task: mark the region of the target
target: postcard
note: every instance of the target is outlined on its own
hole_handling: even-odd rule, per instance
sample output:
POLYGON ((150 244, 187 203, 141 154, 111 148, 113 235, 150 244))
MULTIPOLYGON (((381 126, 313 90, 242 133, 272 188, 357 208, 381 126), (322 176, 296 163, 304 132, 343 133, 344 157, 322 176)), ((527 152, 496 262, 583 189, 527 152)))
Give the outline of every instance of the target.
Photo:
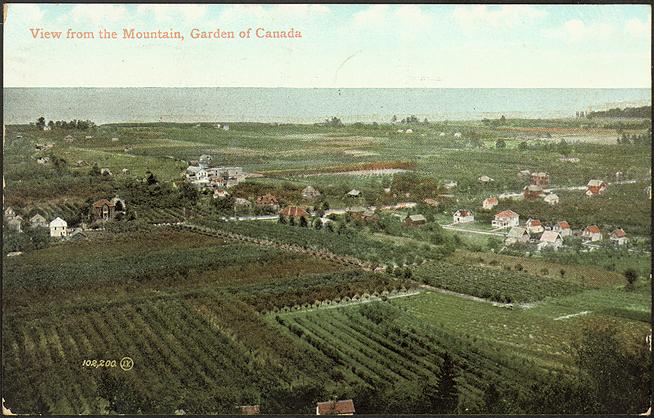
POLYGON ((2 326, 2 410, 4 415, 150 415, 649 414, 651 394, 651 257, 652 35, 651 4, 129 4, 9 3, 4 5, 2 326))

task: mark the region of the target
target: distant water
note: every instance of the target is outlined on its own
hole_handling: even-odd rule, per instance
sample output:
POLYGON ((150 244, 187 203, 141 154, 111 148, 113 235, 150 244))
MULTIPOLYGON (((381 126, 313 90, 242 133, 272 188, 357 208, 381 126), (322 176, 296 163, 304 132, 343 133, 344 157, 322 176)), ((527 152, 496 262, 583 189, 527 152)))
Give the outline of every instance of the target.
POLYGON ((6 124, 32 122, 42 115, 48 120, 89 119, 99 124, 117 122, 239 122, 243 121, 313 123, 332 116, 340 117, 344 122, 387 122, 396 114, 399 119, 414 114, 421 119, 438 120, 458 120, 500 116, 537 118, 542 117, 572 117, 576 111, 600 110, 612 107, 651 104, 651 89, 376 89, 303 89, 281 88, 5 88, 3 92, 4 104, 4 119, 6 124))

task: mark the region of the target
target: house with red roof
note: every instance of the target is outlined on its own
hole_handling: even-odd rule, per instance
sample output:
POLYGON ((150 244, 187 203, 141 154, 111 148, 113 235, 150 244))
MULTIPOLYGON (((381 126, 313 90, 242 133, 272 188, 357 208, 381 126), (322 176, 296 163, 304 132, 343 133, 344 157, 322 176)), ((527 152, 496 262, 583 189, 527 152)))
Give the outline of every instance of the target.
POLYGON ((602 240, 602 235, 601 231, 599 227, 595 225, 590 225, 585 228, 582 233, 582 237, 588 240, 593 241, 597 241, 602 240))
POLYGON ((572 236, 572 231, 570 226, 568 222, 564 221, 558 221, 552 228, 553 231, 557 232, 562 236, 560 237, 564 238, 568 236, 572 236))
POLYGON ((538 185, 528 185, 530 186, 525 186, 523 189, 523 197, 527 200, 533 200, 538 199, 544 196, 546 194, 545 193, 542 187, 538 185))
POLYGON ((474 216, 472 212, 468 210, 464 209, 458 209, 453 215, 453 223, 463 223, 474 222, 474 216))
POLYGON ((316 415, 354 415, 355 410, 352 398, 347 400, 335 400, 324 402, 318 402, 316 408, 316 415))
POLYGON ((623 245, 627 243, 628 242, 628 238, 626 236, 625 231, 621 228, 614 230, 610 235, 610 240, 615 243, 619 245, 623 245))
POLYGON ((279 212, 279 216, 281 216, 287 218, 299 218, 303 217, 308 218, 309 216, 308 212, 303 208, 296 206, 287 206, 279 212))
POLYGON ((544 228, 540 220, 536 219, 529 218, 526 222, 526 228, 530 234, 538 234, 543 232, 544 228))
POLYGON ((505 211, 498 212, 495 216, 492 222, 492 226, 496 228, 511 227, 519 225, 519 215, 511 210, 503 210, 505 211))
POLYGON ((497 197, 493 196, 485 199, 482 203, 482 207, 486 210, 490 210, 494 208, 494 207, 498 205, 498 201, 497 197))
POLYGON ((106 221, 112 219, 114 216, 115 204, 108 200, 103 198, 95 202, 92 207, 92 212, 94 219, 98 220, 102 220, 106 221))

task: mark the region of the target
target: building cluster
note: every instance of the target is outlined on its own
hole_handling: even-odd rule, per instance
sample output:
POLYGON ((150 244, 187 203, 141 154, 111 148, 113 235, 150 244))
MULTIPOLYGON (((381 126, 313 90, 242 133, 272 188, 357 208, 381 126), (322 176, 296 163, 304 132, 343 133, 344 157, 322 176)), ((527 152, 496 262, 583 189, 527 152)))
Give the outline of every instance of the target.
MULTIPOLYGON (((50 236, 54 238, 82 238, 86 237, 83 232, 87 228, 83 222, 79 228, 69 228, 67 221, 57 216, 49 222, 44 216, 39 213, 35 214, 26 221, 23 217, 16 213, 12 207, 7 207, 4 212, 4 219, 6 224, 9 229, 22 234, 24 227, 35 228, 44 228, 49 229, 50 236)), ((126 205, 124 201, 118 197, 115 197, 110 200, 106 199, 101 199, 92 204, 90 214, 93 221, 100 222, 113 220, 119 215, 124 215, 126 211, 126 205)))
MULTIPOLYGON (((510 228, 505 240, 505 245, 512 245, 518 243, 535 243, 539 251, 547 248, 556 250, 562 246, 564 238, 576 236, 582 238, 586 243, 590 243, 603 240, 604 236, 600 228, 595 225, 588 226, 582 230, 577 231, 573 231, 567 221, 560 221, 552 225, 545 226, 539 219, 530 218, 522 225, 520 225, 519 215, 511 210, 504 210, 496 214, 492 222, 492 226, 498 228, 510 228)), ((618 245, 623 245, 627 243, 628 239, 623 229, 619 228, 608 234, 608 239, 618 245)))
POLYGON ((242 167, 215 167, 211 165, 212 157, 208 155, 202 155, 197 162, 193 161, 187 168, 185 174, 187 181, 200 190, 209 189, 215 190, 222 189, 226 189, 235 186, 246 179, 248 175, 243 171, 242 167))

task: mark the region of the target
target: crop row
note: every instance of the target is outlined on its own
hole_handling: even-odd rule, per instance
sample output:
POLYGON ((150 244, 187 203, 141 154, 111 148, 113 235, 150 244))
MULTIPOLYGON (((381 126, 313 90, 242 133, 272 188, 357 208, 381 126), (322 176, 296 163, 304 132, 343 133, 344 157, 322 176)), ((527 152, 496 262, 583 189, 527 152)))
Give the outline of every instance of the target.
POLYGON ((375 264, 386 265, 412 263, 417 259, 429 259, 433 252, 430 248, 417 245, 403 245, 371 239, 361 233, 351 231, 344 235, 333 232, 308 228, 295 227, 281 224, 265 222, 218 222, 198 219, 197 224, 215 229, 278 242, 291 243, 315 251, 326 250, 338 255, 349 256, 375 264))
POLYGON ((548 277, 540 277, 517 271, 488 267, 477 266, 467 263, 456 264, 443 261, 427 262, 418 267, 414 273, 417 280, 436 287, 463 293, 500 302, 527 302, 539 300, 548 297, 563 296, 581 291, 582 287, 576 283, 567 280, 548 277))

